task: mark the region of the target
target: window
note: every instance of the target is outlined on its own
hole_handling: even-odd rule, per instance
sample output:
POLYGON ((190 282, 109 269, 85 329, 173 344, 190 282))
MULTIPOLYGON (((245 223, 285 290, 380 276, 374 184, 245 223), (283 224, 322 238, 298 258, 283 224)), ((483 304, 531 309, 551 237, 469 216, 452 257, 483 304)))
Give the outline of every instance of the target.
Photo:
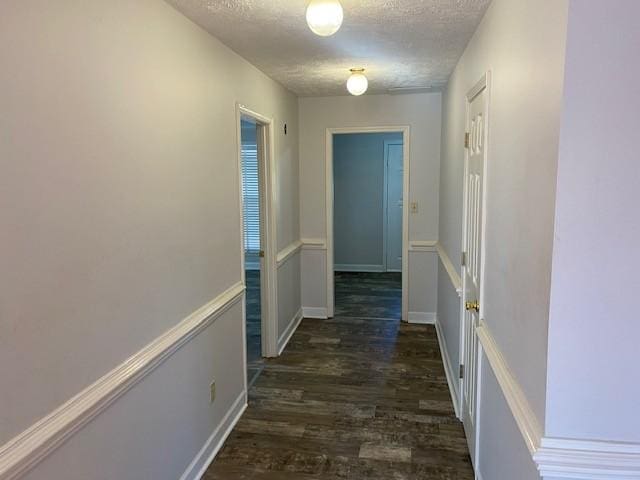
POLYGON ((255 143, 243 143, 241 151, 242 161, 242 170, 243 178, 242 191, 244 203, 244 248, 247 253, 258 253, 260 250, 260 217, 259 194, 259 177, 258 166, 257 147, 255 143))

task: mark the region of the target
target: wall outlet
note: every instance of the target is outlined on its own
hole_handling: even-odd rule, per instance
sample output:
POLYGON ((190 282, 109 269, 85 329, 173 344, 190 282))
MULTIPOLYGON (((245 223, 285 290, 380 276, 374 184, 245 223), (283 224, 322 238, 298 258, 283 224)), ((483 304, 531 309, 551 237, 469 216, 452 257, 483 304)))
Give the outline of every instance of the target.
POLYGON ((411 213, 418 213, 418 202, 414 202, 416 201, 410 203, 410 209, 411 213))
POLYGON ((214 379, 210 385, 210 403, 213 403, 215 399, 216 395, 216 383, 214 379))

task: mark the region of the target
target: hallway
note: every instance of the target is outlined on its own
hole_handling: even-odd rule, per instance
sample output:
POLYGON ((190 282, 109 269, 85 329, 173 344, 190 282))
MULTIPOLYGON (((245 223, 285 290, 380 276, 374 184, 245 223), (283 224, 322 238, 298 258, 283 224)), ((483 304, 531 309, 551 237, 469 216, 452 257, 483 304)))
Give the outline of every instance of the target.
POLYGON ((304 319, 282 356, 269 361, 251 390, 248 408, 203 478, 207 480, 274 479, 354 479, 474 479, 461 422, 455 418, 434 327, 399 323, 399 274, 338 274, 336 285, 336 311, 343 314, 329 320, 304 319), (389 318, 380 318, 381 312, 389 312, 389 318))

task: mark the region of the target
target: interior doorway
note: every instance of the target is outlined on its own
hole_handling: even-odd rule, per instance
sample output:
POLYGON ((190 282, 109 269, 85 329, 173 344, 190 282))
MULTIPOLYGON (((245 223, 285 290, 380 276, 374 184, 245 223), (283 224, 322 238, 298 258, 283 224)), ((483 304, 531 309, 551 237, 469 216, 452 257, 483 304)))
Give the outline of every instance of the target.
POLYGON ((351 317, 374 316, 380 318, 406 319, 407 290, 406 259, 408 233, 405 203, 408 181, 408 127, 377 127, 357 129, 328 129, 327 134, 327 268, 328 316, 342 316, 351 317))
POLYGON ((258 128, 256 121, 249 117, 242 117, 241 122, 241 153, 242 175, 243 219, 244 247, 244 268, 246 292, 245 297, 245 308, 247 363, 247 377, 249 385, 253 383, 262 369, 263 363, 262 341, 261 286, 261 260, 264 254, 261 231, 262 231, 261 199, 262 195, 257 142, 258 128))
POLYGON ((242 230, 241 256, 242 260, 242 279, 245 286, 244 318, 246 383, 248 389, 258 377, 264 367, 265 358, 277 356, 276 343, 275 311, 277 311, 275 285, 276 266, 273 227, 273 183, 272 163, 273 133, 271 120, 243 107, 238 104, 238 168, 240 184, 240 211, 242 230))

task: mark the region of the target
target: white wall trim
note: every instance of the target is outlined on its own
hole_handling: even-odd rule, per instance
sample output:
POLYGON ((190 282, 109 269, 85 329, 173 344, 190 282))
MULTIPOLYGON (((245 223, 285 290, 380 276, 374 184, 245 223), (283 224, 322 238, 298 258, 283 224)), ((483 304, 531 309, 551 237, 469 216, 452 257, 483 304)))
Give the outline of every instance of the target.
POLYGON ((302 307, 303 316, 304 318, 321 319, 328 319, 327 309, 323 307, 302 307))
POLYGON ((480 343, 499 384, 529 451, 533 455, 540 445, 542 436, 542 428, 526 397, 524 392, 513 374, 485 322, 481 321, 476 330, 480 343))
POLYGON ((384 265, 355 264, 335 264, 334 271, 341 272, 385 272, 386 270, 384 265))
POLYGON ((408 323, 415 324, 425 324, 436 325, 436 320, 437 314, 434 312, 408 312, 408 323))
POLYGON ((327 244, 326 239, 322 238, 301 238, 302 246, 302 250, 327 250, 327 244))
POLYGON ((546 478, 564 478, 574 480, 640 480, 640 443, 546 437, 542 437, 542 428, 522 389, 509 368, 486 323, 482 320, 477 330, 478 337, 482 347, 527 447, 542 476, 546 478))
POLYGON ((262 354, 267 357, 277 357, 278 307, 277 256, 276 207, 278 203, 278 197, 275 149, 275 127, 274 120, 255 111, 239 103, 236 103, 237 163, 239 194, 239 212, 240 242, 238 246, 240 251, 241 282, 245 283, 244 234, 244 199, 242 193, 242 154, 241 121, 243 116, 252 118, 258 127, 257 136, 258 151, 263 153, 259 157, 260 176, 261 238, 262 247, 264 254, 261 263, 261 280, 260 284, 261 292, 262 318, 261 326, 262 348, 262 354))
POLYGON ((300 324, 303 318, 303 310, 304 309, 300 308, 291 321, 285 330, 280 336, 278 340, 278 355, 281 355, 288 343, 300 324))
POLYGON ((425 240, 413 240, 409 242, 409 252, 435 252, 436 250, 437 241, 425 240))
POLYGON ((457 271, 451 260, 447 254, 442 244, 438 242, 436 244, 436 248, 441 262, 448 274, 453 286, 457 293, 460 298, 462 294, 462 282, 460 274, 457 271))
POLYGON ((460 384, 458 372, 454 370, 448 351, 443 329, 439 319, 436 317, 435 325, 436 329, 437 337, 444 367, 447 381, 449 388, 451 397, 454 407, 455 414, 457 418, 461 418, 460 411, 459 382, 460 384))
POLYGON ((213 323, 218 318, 242 298, 245 290, 244 284, 238 282, 211 301, 191 314, 111 371, 48 415, 8 442, 0 448, 0 480, 16 479, 31 469, 136 384, 143 379, 176 351, 213 323))
POLYGON ((290 258, 294 255, 301 250, 303 244, 301 240, 296 240, 291 243, 278 253, 276 257, 277 267, 279 268, 290 258))
POLYGON ((229 435, 243 414, 247 407, 247 397, 246 392, 242 392, 234 402, 225 415, 223 419, 180 478, 180 480, 199 480, 204 474, 223 445, 229 435))
POLYGON ((640 479, 640 443, 631 443, 555 438, 543 437, 540 448, 536 451, 533 457, 541 474, 545 477, 578 479, 583 480, 635 480, 640 479))

